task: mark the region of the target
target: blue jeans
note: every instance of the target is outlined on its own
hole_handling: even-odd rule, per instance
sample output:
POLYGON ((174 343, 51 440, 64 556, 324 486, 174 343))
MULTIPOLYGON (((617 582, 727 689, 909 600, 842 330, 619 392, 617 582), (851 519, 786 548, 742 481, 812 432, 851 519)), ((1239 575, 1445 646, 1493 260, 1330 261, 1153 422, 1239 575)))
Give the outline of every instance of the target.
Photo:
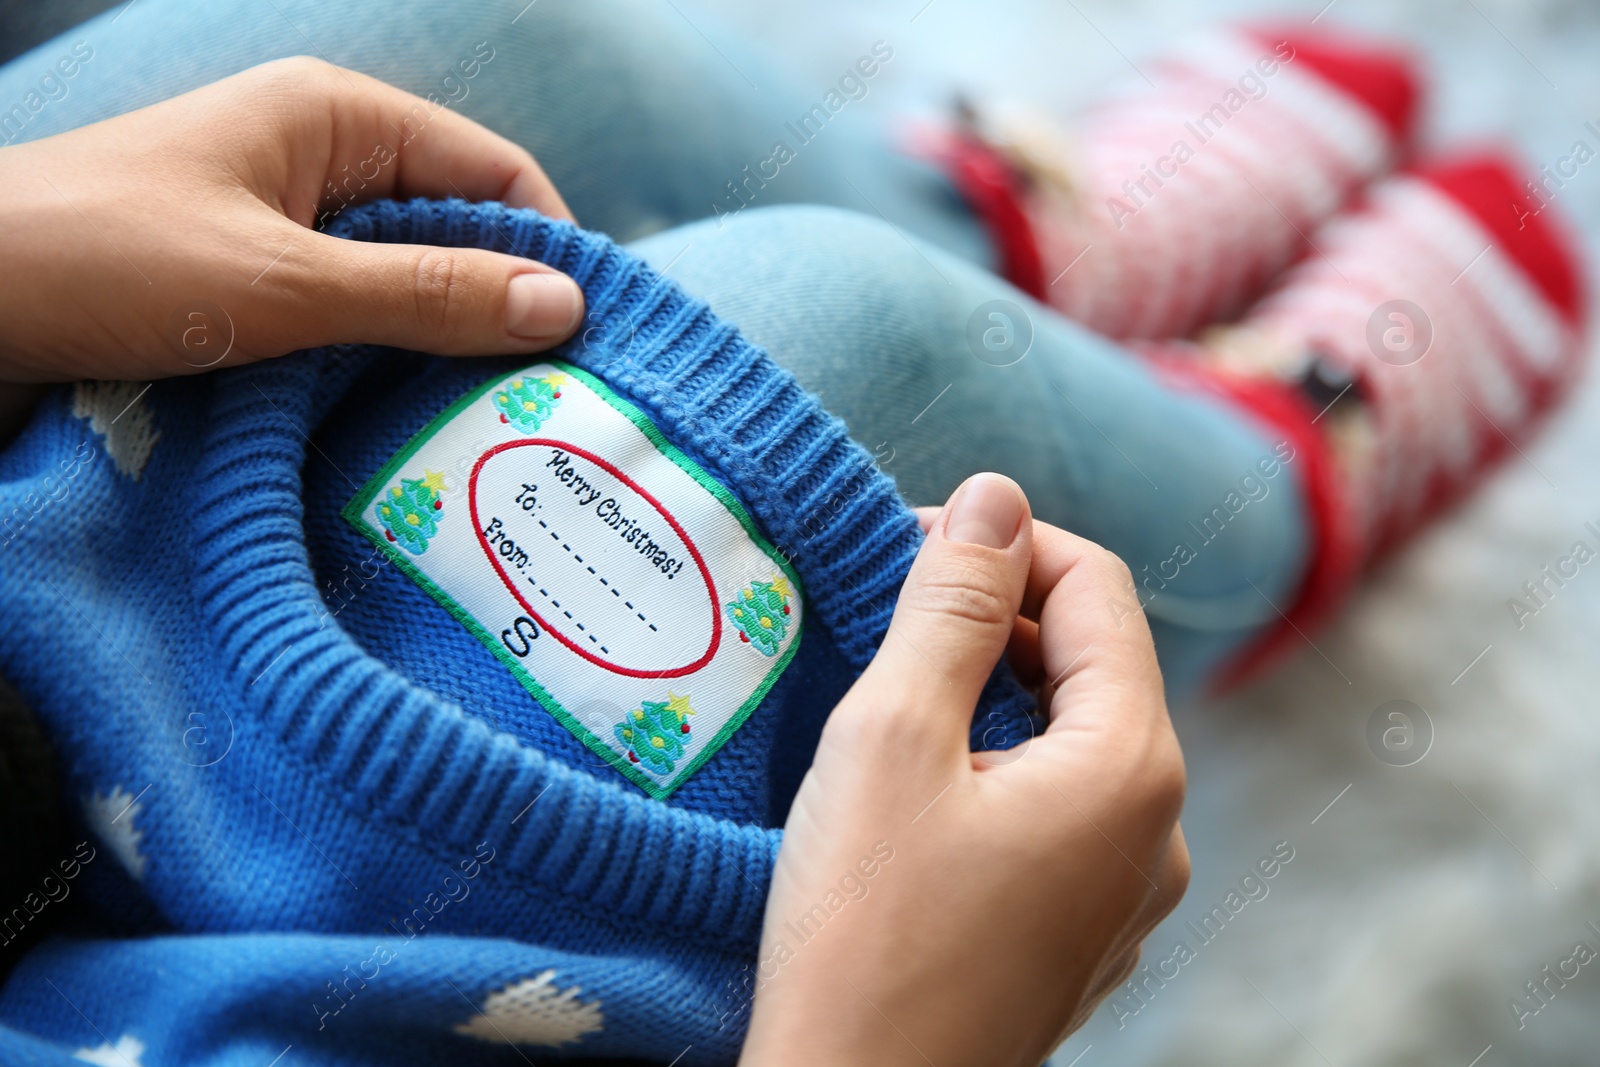
POLYGON ((1170 694, 1180 701, 1288 607, 1308 562, 1308 534, 1295 464, 1264 476, 1276 442, 1213 400, 1170 391, 1122 349, 1037 304, 988 272, 993 257, 986 236, 936 172, 893 151, 872 88, 894 74, 893 42, 864 41, 831 82, 810 87, 788 79, 750 44, 733 39, 693 6, 602 0, 503 0, 445 5, 429 0, 223 4, 208 0, 143 0, 114 10, 0 68, 0 109, 54 78, 40 108, 0 131, 0 140, 40 138, 161 100, 275 57, 314 54, 448 104, 533 151, 584 225, 610 233, 699 296, 787 367, 870 449, 913 503, 939 503, 971 472, 997 469, 1024 485, 1038 517, 1098 541, 1127 560, 1141 589, 1105 606, 1110 621, 1146 604, 1170 694), (56 60, 80 40, 94 52, 70 81, 53 75, 56 60), (459 62, 492 53, 492 57, 467 78, 459 62))

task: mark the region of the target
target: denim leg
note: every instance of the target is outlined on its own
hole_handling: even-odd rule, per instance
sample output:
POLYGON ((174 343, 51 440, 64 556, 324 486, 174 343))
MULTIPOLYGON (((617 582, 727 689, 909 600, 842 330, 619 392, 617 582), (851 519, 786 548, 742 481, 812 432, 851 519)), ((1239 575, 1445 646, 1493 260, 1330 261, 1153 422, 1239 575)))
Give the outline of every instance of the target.
MULTIPOLYGON (((1191 695, 1216 665, 1278 616, 1274 604, 1287 608, 1307 564, 1307 531, 1294 463, 1275 463, 1275 441, 1220 402, 1167 388, 1127 351, 1044 308, 985 271, 910 238, 875 218, 819 206, 750 210, 734 221, 704 221, 638 241, 633 247, 768 350, 851 429, 914 504, 941 504, 964 477, 981 470, 1003 471, 1025 487, 1038 517, 1097 541, 1119 554, 1133 570, 1154 629, 1171 695, 1191 695)), ((1107 604, 1110 619, 1133 605, 1107 604)))
POLYGON ((789 78, 771 58, 725 31, 686 0, 478 0, 442 4, 434 0, 271 0, 142 0, 119 6, 0 68, 0 144, 47 136, 162 100, 276 57, 316 55, 453 107, 532 151, 584 225, 625 241, 687 220, 741 214, 746 204, 815 202, 883 213, 896 225, 981 264, 991 256, 987 238, 938 173, 895 152, 873 89, 897 76, 893 42, 860 41, 831 82, 815 84, 789 78), (63 78, 55 63, 66 56, 77 70, 63 78))
POLYGON ((964 475, 983 468, 1008 472, 1027 488, 1039 516, 1104 543, 1126 559, 1141 582, 1172 692, 1190 693, 1215 664, 1276 616, 1267 599, 1285 606, 1305 565, 1306 535, 1292 466, 1272 479, 1254 474, 1275 445, 1216 403, 1167 391, 1117 347, 1072 325, 978 268, 991 257, 986 238, 937 174, 892 152, 871 98, 872 80, 894 77, 894 60, 875 57, 876 74, 815 87, 786 82, 775 66, 691 7, 624 0, 493 0, 470 4, 397 2, 232 4, 203 0, 144 0, 114 9, 0 68, 0 141, 34 139, 146 105, 280 55, 314 54, 451 105, 534 151, 583 223, 627 240, 693 219, 707 220, 647 240, 639 249, 765 345, 851 427, 916 502, 941 502, 964 475), (762 210, 762 205, 800 201, 854 208, 882 219, 823 209, 762 210), (59 58, 93 50, 69 80, 54 73, 59 58), (479 59, 470 79, 461 63, 479 59))

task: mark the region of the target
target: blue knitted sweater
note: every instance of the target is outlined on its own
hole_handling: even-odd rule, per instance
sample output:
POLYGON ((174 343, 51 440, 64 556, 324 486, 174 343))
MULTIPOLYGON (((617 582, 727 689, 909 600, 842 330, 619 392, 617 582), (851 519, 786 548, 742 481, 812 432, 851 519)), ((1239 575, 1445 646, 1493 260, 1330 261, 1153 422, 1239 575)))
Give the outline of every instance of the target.
MULTIPOLYGON (((372 204, 337 217, 329 231, 350 239, 483 247, 539 259, 569 273, 587 294, 590 329, 555 353, 644 422, 790 562, 805 601, 804 639, 747 716, 669 795, 649 795, 589 738, 589 747, 497 652, 403 567, 372 567, 373 543, 340 513, 430 419, 530 360, 450 360, 374 347, 344 346, 150 386, 87 382, 56 392, 0 460, 0 668, 44 723, 61 755, 76 834, 27 900, 0 902, 0 942, 49 922, 56 932, 18 961, 0 993, 0 1059, 7 1063, 242 1064, 508 1063, 627 1058, 685 1065, 731 1062, 745 1027, 764 900, 784 818, 828 712, 874 653, 920 538, 914 518, 870 458, 789 374, 690 296, 603 237, 501 205, 420 202, 372 204)), ((992 679, 974 725, 974 745, 1005 748, 1030 732, 1029 699, 1003 670, 992 679)))

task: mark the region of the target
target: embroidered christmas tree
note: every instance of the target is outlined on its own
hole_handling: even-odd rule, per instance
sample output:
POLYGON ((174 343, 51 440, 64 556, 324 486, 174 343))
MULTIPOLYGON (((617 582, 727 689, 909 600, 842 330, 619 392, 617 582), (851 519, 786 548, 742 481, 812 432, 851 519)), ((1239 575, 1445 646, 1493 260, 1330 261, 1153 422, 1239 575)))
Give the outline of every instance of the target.
POLYGON ((791 613, 789 602, 793 592, 784 576, 775 573, 770 582, 755 580, 733 600, 725 605, 725 612, 739 634, 741 641, 748 643, 766 656, 775 656, 787 634, 791 613))
POLYGON ((561 387, 566 381, 566 375, 554 372, 542 378, 520 377, 507 382, 493 395, 493 402, 502 422, 509 423, 525 434, 536 432, 551 414, 556 403, 562 395, 561 387))
POLYGON ((391 487, 386 494, 380 497, 376 506, 377 517, 389 541, 396 543, 414 555, 425 551, 429 541, 437 532, 443 506, 442 496, 445 486, 442 474, 425 470, 421 479, 402 478, 400 485, 391 487))
POLYGON ((687 717, 695 713, 686 696, 679 696, 669 692, 667 701, 645 701, 615 725, 614 732, 618 741, 625 746, 629 760, 659 774, 672 773, 676 761, 683 755, 691 728, 687 717))

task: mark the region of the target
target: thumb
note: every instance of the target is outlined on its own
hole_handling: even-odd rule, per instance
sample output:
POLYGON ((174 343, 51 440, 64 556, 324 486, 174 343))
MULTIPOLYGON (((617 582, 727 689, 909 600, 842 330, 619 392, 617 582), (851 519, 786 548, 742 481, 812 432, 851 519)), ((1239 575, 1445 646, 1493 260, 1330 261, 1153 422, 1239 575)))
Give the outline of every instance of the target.
POLYGON ((861 681, 871 690, 901 705, 919 708, 926 726, 966 753, 968 727, 980 692, 1006 648, 1023 598, 1032 551, 1032 527, 1027 499, 1016 482, 997 474, 979 474, 964 482, 935 520, 902 588, 889 631, 861 681))
POLYGON ((584 294, 568 276, 533 260, 479 249, 356 242, 316 234, 319 245, 308 308, 302 292, 299 315, 302 328, 317 334, 296 344, 361 343, 381 344, 443 355, 490 355, 535 352, 554 346, 573 334, 584 312, 584 294))

